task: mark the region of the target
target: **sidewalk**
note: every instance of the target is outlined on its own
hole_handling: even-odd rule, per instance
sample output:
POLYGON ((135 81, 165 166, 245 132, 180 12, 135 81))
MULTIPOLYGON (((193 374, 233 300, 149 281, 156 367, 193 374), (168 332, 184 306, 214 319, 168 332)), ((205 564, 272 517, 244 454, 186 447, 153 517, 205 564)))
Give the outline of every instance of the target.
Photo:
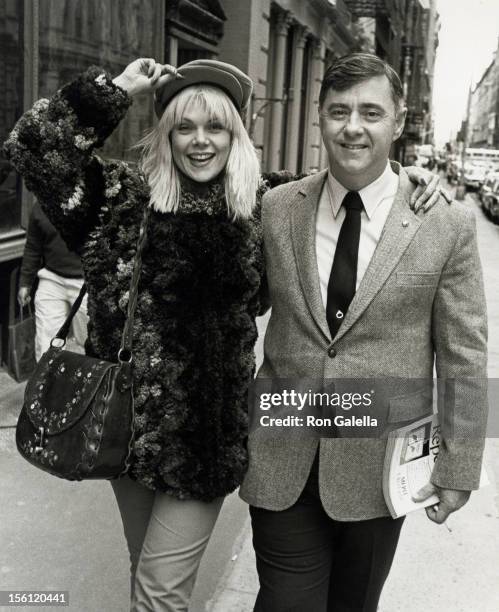
MULTIPOLYGON (((491 484, 477 492, 473 493, 469 503, 457 513, 451 516, 448 521, 451 533, 443 526, 436 525, 428 520, 424 511, 415 512, 406 519, 391 572, 382 596, 378 612, 497 612, 499 608, 499 498, 497 486, 499 482, 499 439, 488 440, 485 462, 491 484)), ((234 549, 235 560, 230 564, 213 600, 208 607, 209 612, 252 612, 258 588, 249 520, 234 549)))
MULTIPOLYGON (((123 612, 128 609, 128 556, 120 518, 111 488, 106 481, 70 482, 56 478, 34 468, 19 455, 15 443, 15 426, 22 403, 25 385, 14 382, 5 371, 0 370, 0 480, 1 502, 0 537, 0 590, 64 590, 69 592, 69 609, 75 612, 123 612)), ((206 612, 207 602, 211 599, 232 555, 233 542, 237 541, 247 515, 247 507, 235 493, 227 497, 202 561, 192 599, 189 612, 206 612)), ((11 607, 0 606, 0 610, 10 611, 11 607)), ((24 605, 15 610, 32 610, 24 605)), ((43 607, 44 611, 59 609, 54 607, 43 607)))
POLYGON ((0 368, 0 428, 15 427, 22 402, 25 387, 25 383, 18 383, 8 375, 6 371, 0 368))

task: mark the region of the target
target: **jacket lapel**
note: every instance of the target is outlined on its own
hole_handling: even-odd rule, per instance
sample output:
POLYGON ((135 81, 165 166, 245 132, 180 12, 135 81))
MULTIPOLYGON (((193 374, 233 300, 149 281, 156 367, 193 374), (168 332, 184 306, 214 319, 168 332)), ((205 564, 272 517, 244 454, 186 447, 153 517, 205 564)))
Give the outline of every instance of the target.
POLYGON ((343 322, 334 339, 336 341, 346 334, 346 333, 359 318, 379 291, 390 275, 415 235, 421 224, 421 220, 410 210, 409 205, 410 182, 406 172, 398 166, 399 182, 399 187, 379 241, 371 261, 353 299, 343 322))
POLYGON ((322 302, 315 246, 316 242, 315 229, 318 203, 327 173, 326 169, 307 179, 295 196, 296 199, 291 214, 291 234, 293 249, 303 294, 313 318, 327 339, 331 338, 327 323, 325 310, 322 302))

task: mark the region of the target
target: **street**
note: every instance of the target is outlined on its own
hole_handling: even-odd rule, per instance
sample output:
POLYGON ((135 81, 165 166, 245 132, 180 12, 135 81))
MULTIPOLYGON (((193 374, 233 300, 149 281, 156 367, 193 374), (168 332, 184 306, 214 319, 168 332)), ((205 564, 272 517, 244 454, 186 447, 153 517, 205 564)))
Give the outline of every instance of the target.
MULTIPOLYGON (((109 482, 69 483, 45 474, 32 467, 19 456, 15 448, 13 428, 22 397, 22 386, 13 384, 3 372, 0 378, 0 472, 2 495, 2 519, 0 523, 0 590, 69 590, 69 608, 77 612, 122 612, 128 608, 128 564, 126 547, 119 516, 109 482)), ((423 511, 412 515, 406 521, 392 571, 380 604, 379 612, 459 611, 496 612, 499 608, 499 498, 496 491, 499 478, 499 440, 491 439, 487 442, 486 461, 490 485, 473 495, 469 504, 449 520, 450 532, 429 522, 423 511)), ((203 561, 190 612, 244 612, 252 610, 257 585, 245 504, 234 493, 226 501, 203 561)), ((475 194, 467 194, 465 203, 476 212, 481 257, 484 270, 489 315, 490 377, 499 377, 499 268, 496 263, 499 244, 499 227, 487 220, 480 209, 475 194)), ((261 333, 256 354, 261 361, 261 333)))

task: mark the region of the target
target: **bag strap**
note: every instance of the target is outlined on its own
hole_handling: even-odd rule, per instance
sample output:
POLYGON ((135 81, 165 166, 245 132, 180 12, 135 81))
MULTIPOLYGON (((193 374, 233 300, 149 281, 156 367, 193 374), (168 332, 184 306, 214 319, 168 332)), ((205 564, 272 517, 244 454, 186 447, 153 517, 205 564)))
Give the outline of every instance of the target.
POLYGON ((118 353, 118 357, 120 361, 131 361, 132 357, 132 333, 134 317, 138 298, 138 286, 140 279, 142 268, 142 254, 147 237, 147 227, 151 209, 150 206, 146 206, 139 232, 132 276, 130 283, 127 316, 123 330, 120 349, 118 353))
POLYGON ((65 321, 59 330, 54 338, 60 339, 65 341, 72 321, 76 313, 80 307, 87 288, 86 283, 84 283, 81 288, 79 294, 77 298, 73 304, 69 313, 65 321))
MULTIPOLYGON (((127 312, 127 316, 123 331, 120 349, 118 353, 118 357, 120 361, 131 361, 132 355, 132 330, 138 295, 138 288, 142 266, 142 254, 147 236, 147 226, 151 208, 147 206, 144 211, 143 218, 140 226, 132 275, 129 288, 129 296, 127 312)), ((65 321, 53 339, 59 339, 65 342, 73 319, 80 307, 87 289, 86 283, 84 283, 77 298, 73 304, 69 313, 65 321)))

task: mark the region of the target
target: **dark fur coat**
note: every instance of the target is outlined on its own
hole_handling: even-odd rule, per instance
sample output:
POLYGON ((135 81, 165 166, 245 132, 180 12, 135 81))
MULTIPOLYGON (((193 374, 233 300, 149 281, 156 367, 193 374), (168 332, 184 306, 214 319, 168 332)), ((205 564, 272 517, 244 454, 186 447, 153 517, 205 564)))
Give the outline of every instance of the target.
MULTIPOLYGON (((135 443, 130 476, 150 488, 162 490, 177 497, 209 500, 229 493, 239 485, 247 468, 247 391, 254 372, 255 317, 259 310, 259 289, 263 271, 260 224, 257 213, 251 220, 233 222, 227 216, 222 183, 214 181, 202 195, 184 188, 178 214, 151 213, 133 332, 134 345, 135 443)), ((114 86, 104 71, 93 68, 59 91, 51 100, 41 100, 21 118, 6 143, 4 149, 72 250, 81 254, 88 291, 89 335, 86 353, 115 362, 125 319, 132 265, 142 213, 149 200, 149 189, 143 174, 124 162, 105 162, 92 152, 113 131, 131 103, 125 92, 114 86)))

